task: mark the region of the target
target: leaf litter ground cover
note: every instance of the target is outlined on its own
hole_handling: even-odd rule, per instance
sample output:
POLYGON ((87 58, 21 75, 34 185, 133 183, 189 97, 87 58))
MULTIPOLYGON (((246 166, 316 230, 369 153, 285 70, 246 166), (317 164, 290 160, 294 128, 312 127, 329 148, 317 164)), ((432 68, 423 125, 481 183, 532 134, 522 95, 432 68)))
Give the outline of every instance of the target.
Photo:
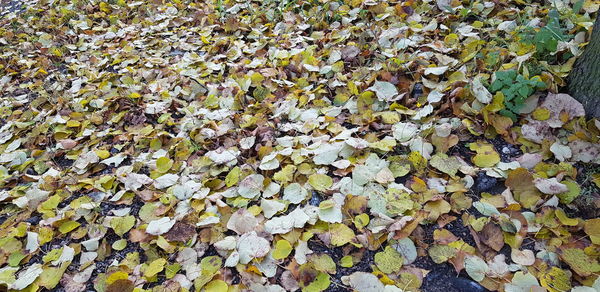
POLYGON ((599 4, 591 0, 523 1, 285 1, 59 1, 1 2, 0 72, 0 286, 15 291, 481 291, 599 291, 600 123, 586 118, 581 104, 560 91, 575 60, 586 44, 599 4))

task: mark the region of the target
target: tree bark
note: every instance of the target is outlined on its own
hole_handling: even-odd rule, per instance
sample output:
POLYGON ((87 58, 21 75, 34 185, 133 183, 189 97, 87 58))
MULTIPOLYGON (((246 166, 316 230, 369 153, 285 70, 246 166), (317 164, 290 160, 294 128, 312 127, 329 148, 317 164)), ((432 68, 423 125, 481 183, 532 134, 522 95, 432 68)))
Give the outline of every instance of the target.
POLYGON ((592 32, 591 38, 582 55, 576 61, 568 79, 568 88, 569 94, 582 103, 585 109, 587 118, 600 118, 600 13, 598 13, 592 32))

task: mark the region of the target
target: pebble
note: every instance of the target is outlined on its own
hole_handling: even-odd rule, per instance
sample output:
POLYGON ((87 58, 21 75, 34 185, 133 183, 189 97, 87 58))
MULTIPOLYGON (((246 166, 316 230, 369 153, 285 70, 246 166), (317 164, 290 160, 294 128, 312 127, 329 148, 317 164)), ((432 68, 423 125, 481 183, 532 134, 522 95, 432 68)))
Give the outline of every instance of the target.
POLYGON ((318 192, 314 191, 313 190, 312 195, 309 201, 309 204, 313 206, 319 206, 319 205, 322 200, 322 199, 318 192))
POLYGON ((473 190, 477 192, 483 192, 488 191, 494 187, 498 183, 496 178, 491 177, 487 175, 483 172, 479 172, 474 184, 473 190))

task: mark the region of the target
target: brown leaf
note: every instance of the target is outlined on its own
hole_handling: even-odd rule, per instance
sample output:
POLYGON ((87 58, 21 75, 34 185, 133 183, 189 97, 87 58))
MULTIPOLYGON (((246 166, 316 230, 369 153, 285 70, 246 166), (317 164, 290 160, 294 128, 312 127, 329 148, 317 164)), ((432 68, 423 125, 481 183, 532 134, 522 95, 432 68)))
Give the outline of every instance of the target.
POLYGON ((60 140, 59 142, 64 149, 69 150, 74 148, 78 144, 75 140, 69 139, 62 139, 64 140, 60 140))
POLYGON ((478 234, 482 242, 496 251, 500 251, 504 245, 504 240, 502 231, 500 227, 493 223, 487 223, 483 228, 478 234))
POLYGON ((483 243, 478 232, 477 232, 471 228, 469 228, 471 234, 476 244, 478 250, 484 257, 484 259, 488 260, 493 258, 497 253, 490 247, 483 243))
POLYGON ((464 250, 458 250, 456 254, 453 258, 451 258, 448 260, 453 266, 458 275, 464 268, 464 264, 466 253, 464 250))
POLYGON ((171 241, 175 241, 186 242, 193 237, 196 233, 196 229, 194 225, 189 224, 182 222, 176 222, 174 225, 164 236, 167 240, 171 241))
POLYGON ((446 229, 435 229, 433 235, 434 239, 437 244, 448 244, 452 242, 457 241, 460 239, 448 230, 446 229))
POLYGON ((144 231, 137 229, 131 229, 129 232, 129 240, 134 243, 141 242, 145 242, 149 240, 151 236, 149 235, 144 231))
POLYGON ((533 182, 534 178, 532 174, 528 170, 524 168, 517 168, 509 173, 508 177, 505 182, 505 185, 511 189, 513 193, 514 197, 522 206, 526 208, 530 208, 537 204, 541 198, 540 193, 535 186, 533 182))
POLYGON ((395 231, 394 238, 395 239, 400 239, 408 237, 415 229, 427 216, 427 212, 421 210, 416 212, 416 213, 413 217, 414 219, 409 223, 404 226, 401 230, 397 231, 395 231))
POLYGON ((110 284, 106 289, 106 292, 131 292, 135 288, 134 284, 130 281, 126 279, 119 279, 110 284))

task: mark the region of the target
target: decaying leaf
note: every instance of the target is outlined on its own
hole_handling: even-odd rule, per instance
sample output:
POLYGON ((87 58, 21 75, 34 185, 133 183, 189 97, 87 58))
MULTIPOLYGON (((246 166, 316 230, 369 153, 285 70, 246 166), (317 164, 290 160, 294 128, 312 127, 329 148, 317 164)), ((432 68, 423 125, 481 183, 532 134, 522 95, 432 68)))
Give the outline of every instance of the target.
POLYGON ((184 291, 411 291, 450 290, 458 282, 480 291, 594 291, 600 289, 598 198, 600 152, 598 120, 586 118, 583 106, 561 90, 592 35, 593 21, 600 6, 592 1, 391 1, 357 0, 335 1, 49 1, 10 0, 0 3, 0 241, 0 286, 13 291, 184 291), (470 277, 439 278, 439 266, 448 263, 470 277), (433 265, 421 265, 428 255, 433 265))

